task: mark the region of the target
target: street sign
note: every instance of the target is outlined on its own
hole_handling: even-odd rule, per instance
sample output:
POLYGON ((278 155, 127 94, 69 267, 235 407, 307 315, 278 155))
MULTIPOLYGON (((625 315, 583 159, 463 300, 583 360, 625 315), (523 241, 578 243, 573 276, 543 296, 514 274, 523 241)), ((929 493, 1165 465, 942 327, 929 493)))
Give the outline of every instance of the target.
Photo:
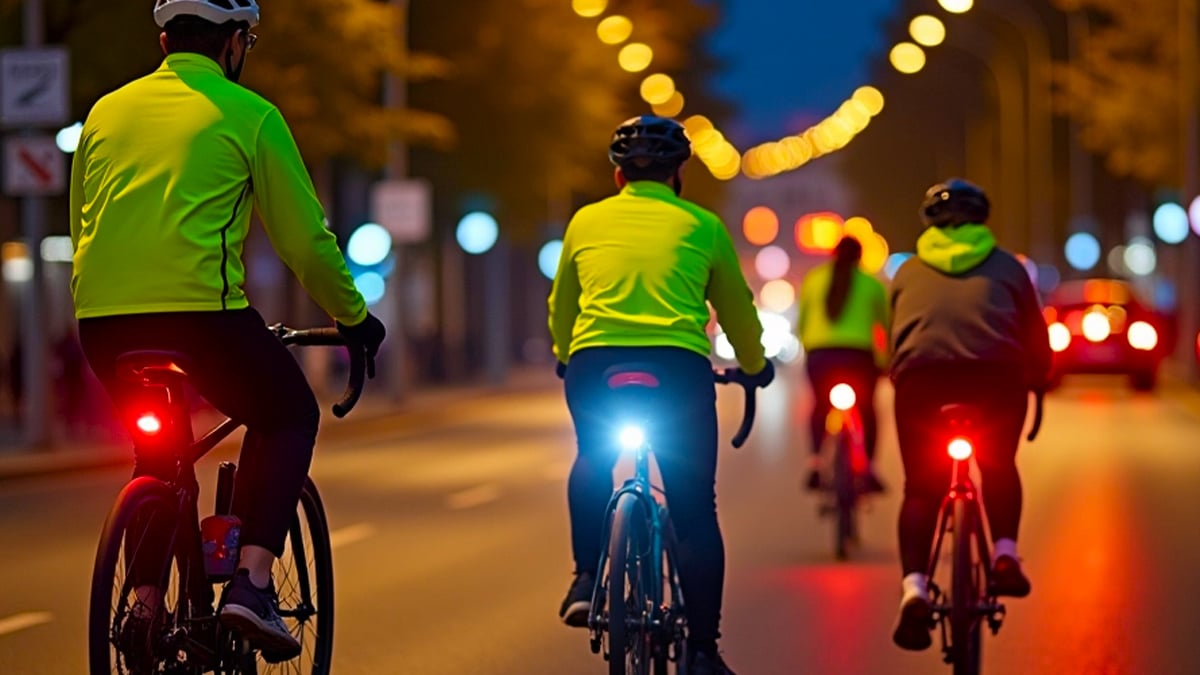
POLYGON ((431 185, 426 181, 417 179, 415 180, 386 180, 375 183, 371 190, 371 219, 389 231, 397 244, 410 244, 423 242, 429 237, 432 225, 431 185))
POLYGON ((7 127, 60 125, 66 123, 69 117, 69 58, 67 49, 60 47, 43 48, 0 49, 0 124, 7 127))
POLYGON ((11 196, 32 196, 61 194, 66 188, 66 156, 59 150, 53 137, 48 135, 36 136, 11 136, 4 143, 4 164, 3 181, 4 193, 11 196))

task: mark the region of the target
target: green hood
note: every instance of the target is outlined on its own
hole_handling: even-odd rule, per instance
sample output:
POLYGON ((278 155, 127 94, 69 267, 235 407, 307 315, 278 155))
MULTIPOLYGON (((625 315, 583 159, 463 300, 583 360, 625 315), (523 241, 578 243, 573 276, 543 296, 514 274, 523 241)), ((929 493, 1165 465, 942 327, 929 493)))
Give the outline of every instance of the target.
POLYGON ((917 255, 923 261, 933 267, 950 274, 961 274, 975 268, 985 260, 996 247, 995 237, 987 226, 980 224, 966 224, 956 227, 943 229, 935 227, 928 228, 917 240, 917 255))

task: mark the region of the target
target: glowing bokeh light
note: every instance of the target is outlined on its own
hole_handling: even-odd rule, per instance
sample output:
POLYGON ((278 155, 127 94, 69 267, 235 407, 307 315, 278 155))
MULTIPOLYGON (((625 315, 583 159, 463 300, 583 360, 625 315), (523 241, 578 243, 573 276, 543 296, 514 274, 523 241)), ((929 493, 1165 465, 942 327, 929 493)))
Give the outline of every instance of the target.
POLYGON ((1130 346, 1137 350, 1146 351, 1151 351, 1158 345, 1158 337, 1157 332, 1151 324, 1143 321, 1137 321, 1129 326, 1127 333, 1127 338, 1130 346))
POLYGON ((659 116, 673 118, 678 116, 683 110, 687 101, 681 92, 676 91, 667 102, 660 104, 654 104, 652 107, 654 113, 659 116))
POLYGON ((1126 246, 1123 257, 1126 268, 1134 275, 1147 276, 1154 273, 1157 266, 1157 258, 1152 242, 1144 237, 1136 237, 1126 246))
POLYGON ((630 43, 621 49, 618 55, 618 62, 621 68, 626 71, 632 73, 637 73, 646 70, 651 64, 653 60, 653 50, 647 45, 643 43, 630 43))
POLYGON ((743 220, 743 235, 748 243, 758 246, 764 246, 771 243, 777 238, 780 225, 778 215, 768 206, 756 206, 748 211, 743 220))
POLYGON ((912 19, 909 25, 909 34, 917 44, 927 47, 933 47, 941 44, 946 39, 946 29, 944 23, 936 17, 931 15, 920 15, 912 19))
POLYGON ((886 276, 889 280, 894 278, 901 266, 914 256, 911 252, 898 252, 891 254, 887 259, 883 271, 886 276))
POLYGON ((540 249, 538 256, 538 263, 539 271, 548 279, 552 280, 555 278, 559 264, 563 247, 563 241, 556 239, 548 242, 540 249))
POLYGON ((783 313, 794 305, 796 298, 795 289, 791 282, 784 279, 776 279, 766 283, 760 291, 759 302, 764 309, 778 313, 783 313))
POLYGON ((938 0, 939 4, 945 11, 956 14, 961 14, 970 10, 974 5, 974 0, 938 0))
POLYGON ((676 92, 676 86, 674 80, 668 75, 661 73, 656 73, 646 77, 640 87, 640 93, 644 101, 653 105, 661 105, 667 103, 676 92))
POLYGON ((1067 262, 1073 268, 1080 271, 1090 270, 1099 262, 1101 255, 1101 245, 1094 235, 1084 232, 1080 232, 1072 235, 1067 239, 1064 250, 1067 262))
POLYGON ((586 18, 591 18, 599 16, 607 9, 608 4, 608 0, 572 0, 572 6, 575 12, 580 16, 586 18))
POLYGON ((1180 244, 1187 238, 1189 231, 1189 216, 1187 211, 1179 204, 1169 202, 1160 205, 1153 213, 1153 228, 1156 235, 1159 239, 1168 244, 1180 244))
POLYGON ((852 100, 857 101, 866 107, 871 116, 875 116, 881 113, 884 108, 885 102, 884 96, 877 88, 870 86, 862 86, 855 90, 852 96, 852 100))
POLYGON ((384 296, 386 291, 386 283, 382 275, 375 272, 366 272, 355 277, 354 282, 356 287, 362 295, 367 305, 371 306, 378 303, 384 296))
POLYGON ((351 262, 364 267, 374 266, 384 261, 392 250, 392 236, 386 229, 376 223, 366 223, 357 228, 352 234, 347 244, 347 256, 351 262))
POLYGON ((769 281, 784 277, 790 269, 791 261, 789 254, 782 248, 775 246, 768 246, 759 251, 755 258, 755 270, 761 279, 769 281))
POLYGON ((499 232, 498 224, 494 217, 489 214, 481 212, 474 212, 464 216, 458 225, 456 232, 456 238, 462 249, 468 253, 476 255, 485 253, 491 249, 498 240, 499 232))
POLYGON ((633 24, 627 17, 619 15, 612 15, 602 20, 597 26, 597 34, 600 40, 606 44, 613 45, 619 44, 627 40, 631 36, 633 29, 633 24))
POLYGON ((915 74, 924 68, 926 61, 924 52, 919 45, 909 42, 901 42, 894 46, 889 55, 890 62, 896 70, 904 74, 915 74))
POLYGON ((1071 332, 1067 326, 1060 322, 1055 322, 1048 326, 1049 342, 1052 350, 1056 352, 1062 352, 1069 348, 1072 338, 1071 332))

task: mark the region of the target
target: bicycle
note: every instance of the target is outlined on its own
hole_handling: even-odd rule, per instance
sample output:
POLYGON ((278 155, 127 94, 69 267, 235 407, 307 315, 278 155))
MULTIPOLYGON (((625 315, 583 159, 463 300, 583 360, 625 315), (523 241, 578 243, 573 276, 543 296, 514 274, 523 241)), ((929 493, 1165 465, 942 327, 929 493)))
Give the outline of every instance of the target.
MULTIPOLYGON (((946 450, 954 462, 950 489, 943 502, 939 516, 939 527, 928 565, 929 589, 932 607, 931 628, 939 629, 944 662, 953 666, 954 675, 977 675, 981 669, 982 624, 986 622, 992 634, 997 634, 1006 615, 1006 609, 991 590, 991 559, 978 492, 970 476, 970 461, 974 454, 974 445, 968 435, 978 420, 986 419, 984 411, 961 405, 950 405, 941 408, 940 417, 952 432, 946 450), (951 579, 949 596, 933 580, 946 534, 952 532, 951 579)), ((1037 437, 1042 422, 1044 393, 1037 391, 1035 415, 1027 440, 1032 441, 1037 437)))
MULTIPOLYGON (((195 463, 242 425, 228 418, 197 440, 193 436, 185 385, 187 381, 183 355, 157 351, 137 351, 119 356, 118 367, 144 394, 132 430, 137 451, 173 453, 177 459, 178 475, 168 483, 149 476, 136 477, 121 490, 106 520, 94 563, 89 612, 89 661, 91 673, 145 673, 242 675, 277 670, 325 675, 329 672, 333 641, 333 573, 328 524, 320 496, 311 478, 306 478, 282 556, 271 571, 279 594, 279 613, 302 645, 301 656, 284 663, 250 649, 240 636, 222 626, 214 610, 214 584, 225 582, 231 574, 207 574, 197 504, 200 490, 195 473, 195 463), (137 593, 136 575, 143 588, 152 587, 156 594, 151 604, 137 593), (148 544, 151 539, 168 542, 164 550, 148 544)), ((277 324, 270 328, 286 346, 346 346, 336 328, 295 330, 277 324)), ((364 350, 350 349, 349 381, 343 399, 332 407, 339 419, 349 413, 361 395, 368 366, 364 350)), ((236 466, 224 461, 218 472, 215 513, 230 514, 236 466)))
MULTIPOLYGON (((606 511, 607 538, 601 548, 601 558, 597 569, 606 570, 598 579, 593 595, 588 623, 592 653, 600 653, 607 634, 607 658, 610 675, 647 675, 653 667, 653 675, 667 675, 669 663, 676 663, 676 673, 687 673, 686 616, 677 567, 676 541, 667 507, 655 499, 654 492, 663 492, 651 484, 649 458, 652 450, 643 426, 635 424, 621 428, 618 438, 621 450, 634 453, 635 474, 613 494, 606 511)), ((721 384, 738 383, 746 390, 745 410, 742 425, 731 443, 738 449, 743 445, 752 427, 755 413, 755 390, 739 369, 731 368, 714 373, 714 382, 721 384)), ((655 389, 658 385, 658 379, 649 372, 622 371, 609 378, 610 389, 655 389)))
POLYGON ((825 446, 832 446, 832 450, 826 452, 832 455, 826 474, 830 478, 822 480, 822 485, 828 485, 827 495, 819 510, 821 516, 833 516, 835 520, 834 537, 834 549, 836 560, 843 561, 848 559, 850 547, 858 542, 857 509, 860 498, 863 493, 862 479, 868 467, 861 415, 856 407, 857 401, 856 391, 847 383, 839 383, 830 388, 829 397, 832 407, 827 417, 825 446))

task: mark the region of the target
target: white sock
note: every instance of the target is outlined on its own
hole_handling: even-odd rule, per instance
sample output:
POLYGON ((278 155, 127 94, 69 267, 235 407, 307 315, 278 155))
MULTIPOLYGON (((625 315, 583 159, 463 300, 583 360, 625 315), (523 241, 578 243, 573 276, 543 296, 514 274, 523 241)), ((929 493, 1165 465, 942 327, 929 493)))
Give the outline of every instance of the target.
POLYGON ((1008 538, 997 539, 994 545, 994 552, 993 561, 1003 555, 1008 556, 1015 560, 1019 560, 1017 553, 1017 545, 1015 540, 1008 538))
POLYGON ((903 598, 906 602, 910 597, 925 597, 927 594, 927 576, 922 573, 911 573, 903 578, 902 584, 903 598))

